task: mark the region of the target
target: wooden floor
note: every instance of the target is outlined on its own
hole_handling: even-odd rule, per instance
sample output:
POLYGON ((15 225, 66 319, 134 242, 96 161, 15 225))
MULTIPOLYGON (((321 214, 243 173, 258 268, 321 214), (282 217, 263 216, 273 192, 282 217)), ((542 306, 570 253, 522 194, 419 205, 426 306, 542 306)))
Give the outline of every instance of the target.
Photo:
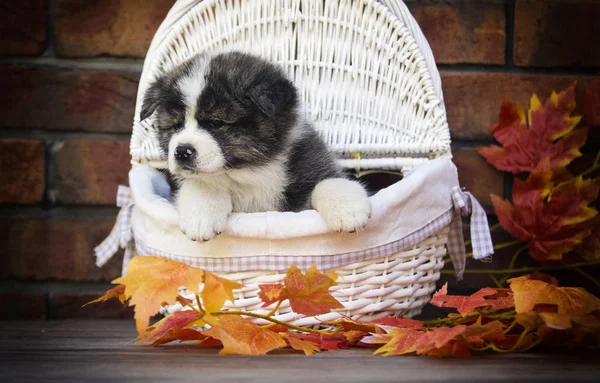
POLYGON ((322 382, 487 382, 537 381, 542 382, 600 382, 600 357, 596 354, 546 354, 490 355, 461 359, 446 359, 415 357, 373 357, 370 350, 352 350, 325 352, 309 357, 286 351, 262 357, 217 356, 217 350, 202 350, 189 345, 169 346, 152 349, 125 344, 135 337, 134 323, 130 321, 56 321, 52 322, 0 322, 0 382, 40 382, 45 381, 66 382, 167 381, 182 382, 299 382, 307 383, 322 382))

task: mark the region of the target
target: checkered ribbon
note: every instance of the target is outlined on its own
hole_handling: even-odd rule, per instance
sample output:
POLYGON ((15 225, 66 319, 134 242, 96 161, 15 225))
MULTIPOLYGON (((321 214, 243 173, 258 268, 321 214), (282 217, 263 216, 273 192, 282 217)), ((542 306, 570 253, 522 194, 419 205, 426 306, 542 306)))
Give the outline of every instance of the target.
POLYGON ((451 190, 454 207, 454 215, 450 227, 450 231, 448 239, 448 248, 458 280, 461 279, 464 272, 466 260, 465 245, 462 227, 462 217, 470 217, 470 230, 473 254, 473 258, 478 260, 490 262, 494 251, 486 215, 484 210, 471 193, 461 191, 458 185, 451 190))
POLYGON ((126 266, 133 254, 134 247, 131 222, 132 210, 134 204, 130 189, 128 187, 119 185, 117 195, 117 206, 122 208, 117 216, 116 222, 109 236, 99 245, 94 249, 96 257, 96 266, 101 267, 118 251, 119 247, 125 249, 125 252, 123 264, 126 266))

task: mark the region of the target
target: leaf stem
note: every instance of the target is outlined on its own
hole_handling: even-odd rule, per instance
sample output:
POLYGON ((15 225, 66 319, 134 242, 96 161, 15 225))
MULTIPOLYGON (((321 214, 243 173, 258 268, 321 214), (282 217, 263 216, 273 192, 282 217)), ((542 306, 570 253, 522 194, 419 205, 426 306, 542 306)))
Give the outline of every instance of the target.
POLYGON ((311 328, 296 326, 286 322, 278 320, 269 316, 255 313, 251 312, 239 311, 221 311, 215 312, 210 314, 214 316, 231 315, 248 316, 266 320, 276 324, 282 325, 289 328, 299 331, 314 333, 319 334, 330 334, 330 332, 321 330, 316 330, 311 328))
POLYGON ((273 316, 277 311, 279 308, 282 302, 282 300, 279 300, 275 307, 266 315, 269 317, 273 316))
POLYGON ((575 272, 576 271, 584 277, 591 281, 593 283, 599 288, 600 288, 600 281, 597 280, 588 273, 582 270, 578 267, 574 268, 575 272))
MULTIPOLYGON (((576 269, 580 267, 592 266, 596 265, 600 265, 600 260, 595 261, 575 263, 567 265, 553 266, 527 267, 509 270, 507 269, 497 270, 489 269, 467 270, 464 271, 465 274, 496 274, 519 273, 528 273, 537 271, 550 270, 555 270, 576 269)), ((441 270, 440 273, 443 274, 454 274, 454 270, 441 270)))
POLYGON ((503 283, 497 279, 495 275, 491 274, 489 276, 498 288, 503 288, 503 283))

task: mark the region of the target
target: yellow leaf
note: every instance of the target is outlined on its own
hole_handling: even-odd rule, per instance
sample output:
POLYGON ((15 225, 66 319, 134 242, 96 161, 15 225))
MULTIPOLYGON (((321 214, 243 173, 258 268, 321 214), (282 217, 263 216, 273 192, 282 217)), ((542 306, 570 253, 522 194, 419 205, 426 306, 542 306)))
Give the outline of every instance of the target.
POLYGON ((136 256, 128 263, 128 272, 125 276, 115 279, 112 283, 125 285, 125 297, 130 300, 129 304, 135 306, 136 327, 140 336, 143 337, 150 317, 158 312, 162 302, 172 302, 178 297, 178 287, 185 286, 192 290, 197 290, 199 285, 203 281, 204 271, 182 263, 155 256, 136 256))
POLYGON ((216 312, 222 309, 224 302, 228 300, 234 303, 233 289, 238 289, 242 287, 241 284, 219 277, 207 271, 206 270, 204 285, 201 296, 202 296, 203 304, 207 312, 210 313, 216 312))

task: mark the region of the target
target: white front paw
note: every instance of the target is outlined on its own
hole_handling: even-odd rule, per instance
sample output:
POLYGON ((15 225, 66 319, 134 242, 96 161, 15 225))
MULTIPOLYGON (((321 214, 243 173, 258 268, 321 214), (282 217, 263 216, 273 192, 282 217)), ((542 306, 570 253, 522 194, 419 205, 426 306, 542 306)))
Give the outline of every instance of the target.
POLYGON ((228 215, 227 211, 220 211, 214 208, 207 211, 200 211, 195 209, 185 212, 180 212, 180 229, 188 238, 194 241, 207 241, 222 233, 226 226, 228 215))
POLYGON ((318 211, 330 229, 339 232, 355 232, 364 228, 371 215, 371 203, 366 192, 362 186, 358 183, 347 179, 336 178, 322 181, 315 188, 312 194, 311 201, 312 206, 318 211))
POLYGON ((186 180, 181 186, 176 198, 176 203, 180 218, 179 222, 181 231, 190 239, 194 241, 207 241, 222 233, 225 229, 228 217, 232 210, 231 197, 227 190, 214 187, 208 187, 200 182, 193 180, 186 180))

